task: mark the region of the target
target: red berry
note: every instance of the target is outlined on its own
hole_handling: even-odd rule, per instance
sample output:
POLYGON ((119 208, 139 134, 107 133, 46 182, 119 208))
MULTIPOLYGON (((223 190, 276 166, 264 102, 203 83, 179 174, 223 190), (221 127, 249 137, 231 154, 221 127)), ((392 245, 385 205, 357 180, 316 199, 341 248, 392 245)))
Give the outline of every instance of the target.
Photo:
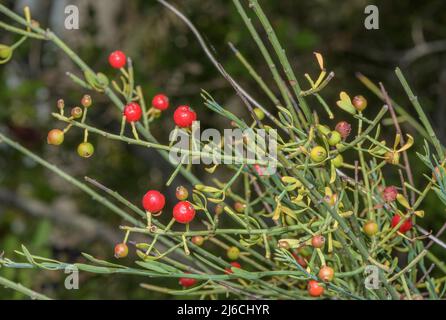
POLYGON ((114 249, 114 254, 116 258, 123 258, 127 256, 128 254, 128 246, 124 243, 120 243, 116 245, 114 249))
POLYGON ((126 121, 130 123, 139 121, 142 115, 142 110, 139 104, 133 102, 128 104, 127 104, 124 109, 124 116, 126 117, 126 121))
MULTIPOLYGON (((409 218, 403 222, 399 229, 399 232, 404 233, 405 233, 411 229, 413 225, 411 219, 409 218)), ((391 224, 392 228, 396 227, 399 223, 401 221, 401 217, 398 215, 394 215, 391 221, 391 224)))
POLYGON ((344 140, 350 135, 351 131, 351 126, 348 122, 344 121, 341 121, 336 125, 335 130, 341 134, 341 136, 344 140))
POLYGON ((197 280, 193 278, 189 278, 183 277, 179 279, 179 284, 184 287, 186 288, 194 286, 197 282, 197 280))
POLYGON ((383 191, 382 195, 383 199, 387 202, 391 202, 395 201, 398 194, 398 191, 396 187, 394 186, 387 186, 383 191))
POLYGON ((149 190, 144 196, 142 201, 144 209, 149 212, 152 213, 156 213, 160 211, 164 208, 165 204, 165 198, 163 194, 162 195, 159 191, 153 190, 149 190))
POLYGON ((167 109, 169 106, 169 99, 166 95, 162 94, 158 94, 156 95, 155 95, 152 101, 152 106, 157 109, 162 111, 167 109))
POLYGON ((177 126, 183 128, 190 127, 192 124, 196 119, 196 113, 188 106, 180 106, 175 110, 174 115, 174 121, 177 126))
POLYGON ((320 270, 318 274, 318 277, 325 282, 329 282, 333 280, 334 276, 334 269, 328 266, 323 266, 320 270))
POLYGON ((109 57, 109 62, 112 67, 116 69, 118 69, 123 68, 126 64, 126 55, 121 51, 115 51, 111 53, 109 57))
POLYGON ((313 297, 317 297, 321 296, 324 292, 324 288, 321 284, 314 280, 310 280, 308 283, 307 289, 309 294, 313 297))
MULTIPOLYGON (((234 261, 235 262, 231 262, 230 264, 232 267, 233 268, 237 268, 241 269, 241 265, 238 262, 234 261)), ((225 268, 225 273, 227 274, 231 274, 234 272, 230 269, 232 268, 225 268)))
POLYGON ((254 168, 257 173, 259 176, 263 176, 265 174, 266 168, 262 166, 261 166, 258 164, 254 164, 254 168))
POLYGON ((321 235, 317 235, 313 237, 311 241, 312 246, 316 248, 322 248, 324 246, 325 242, 325 237, 324 237, 321 235))
POLYGON ((292 254, 296 261, 301 267, 306 268, 307 266, 307 261, 300 255, 296 253, 292 253, 292 254))
POLYGON ((176 221, 183 224, 186 224, 190 222, 194 219, 195 215, 195 210, 190 202, 186 201, 182 201, 177 203, 173 209, 173 216, 176 221))

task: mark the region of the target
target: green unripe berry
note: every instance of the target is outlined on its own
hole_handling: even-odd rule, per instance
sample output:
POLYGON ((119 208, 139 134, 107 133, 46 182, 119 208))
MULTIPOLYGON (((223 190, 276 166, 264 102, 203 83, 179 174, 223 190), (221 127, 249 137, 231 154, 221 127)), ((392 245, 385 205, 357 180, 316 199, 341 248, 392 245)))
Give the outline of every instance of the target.
POLYGON ((313 162, 319 163, 325 160, 327 156, 327 152, 324 148, 320 146, 316 146, 311 150, 310 155, 311 158, 313 162))
POLYGON ((255 114, 258 119, 258 120, 262 121, 264 119, 265 115, 265 114, 260 108, 256 108, 253 110, 255 114))
POLYGON ((362 95, 358 95, 353 98, 352 103, 356 110, 360 111, 360 112, 364 110, 367 106, 367 101, 362 95))
POLYGON ((328 144, 331 146, 336 146, 342 139, 342 137, 340 133, 336 131, 331 131, 327 136, 328 140, 328 144))
POLYGON ((12 48, 8 46, 1 44, 0 45, 0 63, 5 63, 11 59, 13 52, 12 48))
POLYGON ((340 154, 338 154, 335 158, 330 161, 333 163, 333 164, 335 168, 339 168, 340 167, 343 165, 343 156, 340 154))
POLYGON ((64 140, 64 133, 62 130, 58 129, 51 129, 53 130, 49 131, 47 138, 47 142, 48 144, 57 146, 62 144, 64 140))
POLYGON ((236 260, 238 259, 240 254, 240 250, 236 247, 235 246, 228 248, 227 253, 228 258, 231 260, 236 260))
POLYGON ((83 113, 83 112, 82 108, 78 107, 74 107, 71 111, 71 115, 74 119, 78 119, 82 117, 83 113))
POLYGON ((92 156, 94 152, 94 147, 91 143, 87 142, 83 142, 78 146, 77 151, 79 155, 80 156, 84 158, 88 158, 92 156))

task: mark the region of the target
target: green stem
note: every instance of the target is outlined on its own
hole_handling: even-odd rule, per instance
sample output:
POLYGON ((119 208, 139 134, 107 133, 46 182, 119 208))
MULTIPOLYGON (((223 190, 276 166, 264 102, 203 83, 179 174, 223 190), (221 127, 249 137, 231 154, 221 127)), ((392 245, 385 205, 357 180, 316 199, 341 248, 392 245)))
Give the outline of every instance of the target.
POLYGON ((436 150, 439 157, 442 161, 444 158, 444 152, 443 148, 434 131, 426 115, 417 98, 414 94, 401 71, 399 68, 396 68, 395 72, 407 95, 410 101, 414 107, 418 115, 421 122, 426 129, 436 150))
POLYGON ((13 282, 3 277, 0 277, 0 285, 12 289, 32 298, 31 299, 46 300, 50 300, 52 299, 42 294, 25 287, 22 285, 18 283, 13 282))
MULTIPOLYGON (((277 55, 286 75, 290 85, 291 85, 298 100, 300 107, 305 115, 307 122, 311 124, 313 121, 312 117, 311 112, 305 100, 302 95, 302 91, 296 77, 294 73, 287 57, 286 56, 285 51, 282 47, 273 28, 272 27, 268 19, 264 13, 257 0, 250 0, 250 3, 252 6, 261 23, 266 31, 269 39, 277 55)), ((294 115, 296 114, 294 108, 292 111, 294 115)))

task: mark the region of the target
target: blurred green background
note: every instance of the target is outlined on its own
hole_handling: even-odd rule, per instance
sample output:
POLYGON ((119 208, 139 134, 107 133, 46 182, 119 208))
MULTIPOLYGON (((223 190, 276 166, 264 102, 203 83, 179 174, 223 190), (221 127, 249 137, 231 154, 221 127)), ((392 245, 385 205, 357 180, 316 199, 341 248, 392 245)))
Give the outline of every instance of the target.
MULTIPOLYGON (((317 0, 296 0, 267 1, 262 4, 286 50, 300 82, 305 84, 303 73, 317 74, 318 69, 312 51, 324 54, 326 67, 336 73, 336 77, 324 91, 324 97, 333 107, 339 91, 344 90, 352 94, 362 94, 369 99, 368 115, 372 115, 383 104, 356 80, 355 72, 361 72, 376 82, 382 81, 393 98, 413 114, 412 109, 393 72, 396 65, 401 66, 431 119, 442 142, 446 142, 446 3, 442 0, 422 1, 373 1, 379 8, 379 30, 366 30, 364 26, 364 8, 371 2, 360 0, 339 1, 317 0)), ((20 12, 25 4, 31 7, 34 18, 55 31, 94 69, 111 76, 117 73, 107 65, 108 54, 117 48, 125 51, 134 61, 137 81, 141 84, 148 101, 156 92, 165 92, 171 99, 172 105, 189 104, 195 108, 203 125, 223 128, 229 125, 206 110, 200 96, 200 89, 206 89, 222 104, 241 117, 247 117, 246 110, 229 85, 209 62, 189 29, 176 17, 153 0, 85 0, 71 1, 19 0, 5 3, 20 12), (80 10, 80 30, 64 30, 64 7, 69 4, 77 4, 80 10)), ((70 81, 64 72, 79 73, 72 63, 51 44, 34 41, 29 41, 16 51, 11 62, 0 67, 0 129, 41 156, 78 178, 89 176, 118 191, 137 205, 148 187, 164 189, 168 199, 173 199, 175 186, 186 182, 178 178, 169 190, 163 186, 173 169, 155 152, 93 137, 96 150, 94 157, 87 161, 78 157, 74 148, 83 138, 79 130, 71 131, 61 149, 48 146, 45 140, 48 130, 61 126, 50 117, 59 98, 63 98, 68 106, 77 105, 85 92, 70 81)), ((15 259, 14 250, 24 243, 33 253, 71 262, 80 260, 80 252, 88 252, 98 257, 112 259, 113 247, 123 236, 117 228, 122 221, 80 191, 6 146, 0 143, 0 253, 15 259)), ((232 42, 244 55, 269 84, 274 85, 268 68, 230 0, 184 0, 172 2, 192 20, 227 71, 260 101, 269 102, 230 50, 227 42, 232 42)), ((19 282, 52 297, 71 299, 144 299, 164 297, 139 288, 140 278, 81 274, 80 290, 64 290, 64 273, 0 269, 0 275, 19 282)), ((94 103, 88 121, 98 127, 117 132, 121 116, 104 96, 93 94, 94 103)), ((428 230, 438 230, 444 222, 445 212, 434 195, 425 200, 426 217, 419 223, 428 230)), ((156 137, 165 142, 172 127, 171 109, 151 127, 156 137)), ((418 138, 417 145, 409 152, 418 186, 425 184, 422 174, 426 169, 416 160, 415 151, 421 151, 422 141, 418 138)), ((18 37, 0 30, 0 43, 12 44, 18 37)), ((1 288, 0 298, 24 298, 20 294, 1 288)), ((176 281, 157 280, 151 282, 176 287, 176 281)), ((394 136, 393 128, 385 128, 390 145, 394 136)), ((434 249, 444 262, 446 255, 437 245, 434 249)), ((412 129, 403 124, 403 131, 416 135, 412 129)), ((315 100, 309 100, 316 108, 320 108, 315 100)), ((398 176, 388 176, 399 184, 398 176)), ((335 120, 343 119, 339 111, 335 120)), ((259 28, 258 20, 252 19, 259 28)))

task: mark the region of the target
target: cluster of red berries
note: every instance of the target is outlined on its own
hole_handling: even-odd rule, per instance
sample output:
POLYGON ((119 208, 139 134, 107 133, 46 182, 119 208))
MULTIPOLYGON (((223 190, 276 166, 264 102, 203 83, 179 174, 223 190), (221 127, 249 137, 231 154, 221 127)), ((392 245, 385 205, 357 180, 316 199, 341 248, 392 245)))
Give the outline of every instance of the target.
MULTIPOLYGON (((398 230, 401 233, 405 233, 409 231, 412 228, 413 224, 410 218, 408 218, 402 223, 398 230)), ((395 215, 394 215, 391 221, 391 224, 392 228, 395 228, 400 222, 402 218, 397 214, 395 215)))
MULTIPOLYGON (((158 191, 154 190, 149 190, 144 196, 142 201, 144 209, 148 212, 152 214, 159 214, 163 209, 165 205, 165 196, 158 191)), ((178 222, 182 224, 188 224, 194 219, 195 215, 195 210, 192 204, 188 201, 182 200, 175 205, 173 209, 173 218, 178 222)), ((183 194, 180 198, 185 199, 183 194)), ((178 195, 178 189, 177 192, 178 195)))
MULTIPOLYGON (((194 121, 196 121, 197 117, 196 113, 187 105, 183 105, 178 107, 175 111, 173 116, 174 122, 178 127, 182 128, 186 128, 191 126, 194 121)), ((139 104, 135 102, 131 102, 125 106, 123 114, 125 117, 127 122, 131 123, 138 122, 141 118, 143 114, 142 108, 139 104)), ((167 109, 169 105, 169 101, 168 97, 163 94, 157 94, 152 101, 152 107, 158 110, 163 111, 167 109)))
MULTIPOLYGON (((173 116, 174 122, 177 126, 181 128, 185 128, 190 127, 197 118, 196 112, 186 105, 180 105, 175 111, 173 116)), ((141 118, 143 113, 142 109, 139 104, 135 102, 131 102, 125 106, 123 113, 125 117, 127 122, 132 123, 139 121, 141 118)), ((125 54, 121 51, 115 51, 110 54, 109 58, 109 62, 112 67, 116 69, 122 69, 126 64, 127 59, 125 54)), ((158 111, 162 111, 166 110, 169 106, 169 99, 166 95, 162 94, 158 94, 153 97, 152 102, 152 107, 158 111)))

